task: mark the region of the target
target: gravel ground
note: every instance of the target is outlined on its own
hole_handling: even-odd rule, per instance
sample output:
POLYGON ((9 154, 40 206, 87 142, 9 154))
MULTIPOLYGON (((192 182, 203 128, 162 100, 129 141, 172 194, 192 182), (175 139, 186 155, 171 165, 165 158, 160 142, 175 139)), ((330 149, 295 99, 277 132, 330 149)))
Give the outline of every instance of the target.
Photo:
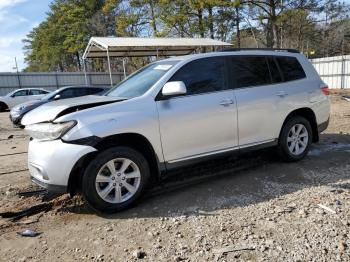
MULTIPOLYGON (((0 261, 138 261, 327 261, 350 261, 350 134, 350 102, 342 100, 339 92, 332 92, 332 113, 330 126, 321 137, 321 141, 314 145, 308 156, 298 163, 283 163, 278 161, 271 150, 244 156, 239 159, 226 160, 200 169, 193 168, 179 172, 180 177, 193 177, 193 173, 220 174, 206 179, 200 179, 189 186, 183 185, 175 189, 167 189, 157 193, 150 194, 132 209, 113 215, 106 216, 96 214, 87 207, 80 197, 62 196, 51 201, 53 209, 48 212, 21 219, 15 222, 0 218, 0 261), (31 229, 42 234, 32 238, 26 238, 16 234, 26 229, 31 229)), ((41 196, 19 197, 17 192, 35 188, 30 182, 26 164, 28 138, 22 130, 11 127, 7 113, 0 113, 0 212, 20 210, 42 202, 41 196)))

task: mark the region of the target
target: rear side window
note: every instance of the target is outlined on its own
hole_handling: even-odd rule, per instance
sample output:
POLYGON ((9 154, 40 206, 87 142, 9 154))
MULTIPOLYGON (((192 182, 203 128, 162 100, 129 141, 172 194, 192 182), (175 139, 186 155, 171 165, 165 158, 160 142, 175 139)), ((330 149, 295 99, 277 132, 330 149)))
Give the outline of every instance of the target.
POLYGON ((190 62, 178 70, 169 81, 183 81, 187 88, 187 94, 189 95, 220 91, 225 89, 225 57, 211 57, 197 60, 190 62))
POLYGON ((33 89, 31 89, 29 95, 38 95, 42 94, 41 90, 33 89))
POLYGON ((273 83, 278 83, 282 82, 282 77, 276 63, 275 59, 272 57, 268 57, 269 66, 272 82, 273 83))
POLYGON ((284 81, 289 81, 301 79, 306 77, 305 73, 303 69, 298 60, 294 57, 285 57, 279 56, 281 57, 276 57, 276 59, 284 77, 284 81))
POLYGON ((236 80, 237 87, 248 87, 253 86, 266 85, 271 84, 270 74, 266 58, 262 56, 230 56, 232 66, 231 70, 233 75, 236 80))

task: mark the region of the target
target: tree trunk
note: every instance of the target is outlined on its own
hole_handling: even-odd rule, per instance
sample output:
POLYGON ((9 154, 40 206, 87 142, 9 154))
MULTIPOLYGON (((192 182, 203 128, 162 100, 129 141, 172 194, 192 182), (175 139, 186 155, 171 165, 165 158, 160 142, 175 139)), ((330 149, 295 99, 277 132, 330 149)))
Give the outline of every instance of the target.
POLYGON ((199 8, 198 11, 198 16, 199 32, 201 37, 204 38, 205 34, 204 33, 203 18, 203 9, 199 8))
POLYGON ((81 65, 80 56, 78 52, 76 52, 77 63, 78 65, 78 70, 81 71, 81 65))
POLYGON ((153 36, 157 36, 158 32, 157 30, 156 19, 154 9, 154 5, 153 0, 151 0, 149 1, 151 13, 151 19, 152 19, 151 23, 153 30, 153 36))
POLYGON ((279 48, 280 46, 279 36, 279 32, 277 23, 276 8, 276 4, 275 0, 270 0, 270 18, 272 34, 273 39, 273 43, 272 47, 274 47, 279 48))
POLYGON ((237 6, 235 7, 236 13, 236 20, 235 18, 236 22, 235 24, 236 26, 236 43, 238 48, 242 47, 241 46, 241 42, 240 27, 240 19, 239 6, 237 6))
POLYGON ((213 17, 213 10, 212 6, 209 6, 208 9, 209 21, 209 25, 210 35, 211 39, 214 39, 214 32, 213 17))

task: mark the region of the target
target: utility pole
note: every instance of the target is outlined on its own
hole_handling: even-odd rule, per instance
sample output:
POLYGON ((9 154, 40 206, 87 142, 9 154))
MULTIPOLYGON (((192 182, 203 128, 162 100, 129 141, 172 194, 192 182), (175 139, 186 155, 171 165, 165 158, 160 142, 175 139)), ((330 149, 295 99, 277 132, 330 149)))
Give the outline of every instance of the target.
POLYGON ((21 87, 21 83, 19 73, 17 61, 16 57, 14 58, 15 60, 15 68, 16 68, 18 83, 20 89, 21 87))

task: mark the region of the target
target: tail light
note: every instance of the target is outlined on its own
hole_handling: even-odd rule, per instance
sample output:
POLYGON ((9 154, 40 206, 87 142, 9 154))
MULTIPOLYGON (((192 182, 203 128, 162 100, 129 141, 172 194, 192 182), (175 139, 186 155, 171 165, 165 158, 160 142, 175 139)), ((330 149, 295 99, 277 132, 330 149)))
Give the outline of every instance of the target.
POLYGON ((328 86, 326 85, 321 85, 321 87, 320 88, 324 95, 325 94, 326 96, 330 95, 330 91, 328 86))

